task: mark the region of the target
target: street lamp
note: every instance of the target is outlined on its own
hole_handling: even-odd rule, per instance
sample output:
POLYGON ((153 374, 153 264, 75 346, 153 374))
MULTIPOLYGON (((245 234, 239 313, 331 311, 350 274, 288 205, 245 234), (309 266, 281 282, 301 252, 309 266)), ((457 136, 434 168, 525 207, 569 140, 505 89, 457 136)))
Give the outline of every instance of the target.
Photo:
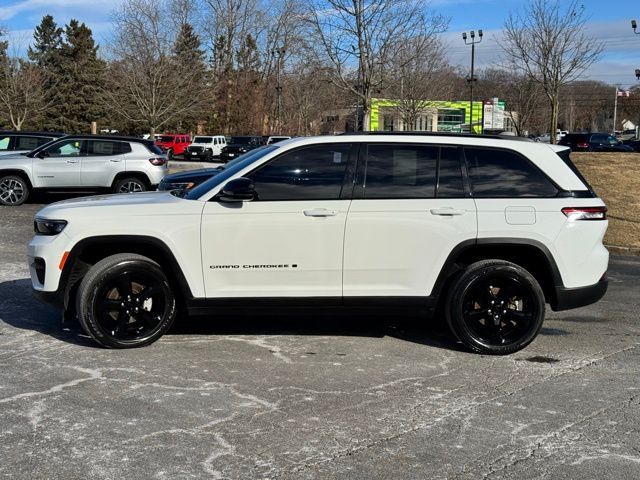
POLYGON ((476 39, 475 31, 471 30, 468 37, 466 32, 462 32, 462 37, 466 45, 471 45, 472 48, 471 53, 471 70, 470 75, 467 79, 470 85, 470 102, 469 123, 469 127, 470 133, 473 133, 472 125, 473 105, 473 83, 478 80, 474 75, 475 44, 482 42, 483 32, 480 28, 478 31, 478 38, 476 39))
POLYGON ((636 31, 637 27, 637 23, 636 20, 631 20, 631 25, 634 32, 636 34, 640 35, 640 31, 636 31))
POLYGON ((282 60, 285 54, 285 48, 277 48, 271 52, 273 56, 277 56, 276 63, 276 120, 275 118, 276 133, 280 134, 280 127, 281 105, 281 96, 282 88, 280 80, 282 65, 282 60))

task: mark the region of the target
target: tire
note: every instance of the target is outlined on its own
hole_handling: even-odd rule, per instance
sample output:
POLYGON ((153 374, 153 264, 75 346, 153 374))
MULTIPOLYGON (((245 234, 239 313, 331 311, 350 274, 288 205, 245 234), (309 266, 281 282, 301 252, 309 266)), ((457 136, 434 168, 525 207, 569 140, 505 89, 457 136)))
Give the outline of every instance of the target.
POLYGON ((484 354, 503 355, 521 350, 534 340, 541 328, 545 313, 545 304, 544 295, 538 282, 528 271, 513 263, 500 260, 487 260, 470 264, 455 280, 448 292, 445 304, 446 321, 454 334, 469 350, 484 354))
POLYGON ((6 175, 0 177, 0 205, 9 206, 18 206, 23 204, 28 199, 30 192, 29 185, 23 177, 16 175, 6 175))
POLYGON ((114 193, 137 193, 146 191, 147 189, 146 183, 142 180, 136 177, 128 177, 117 181, 113 189, 114 193))
POLYGON ((213 157, 212 152, 210 151, 206 151, 204 159, 205 162, 211 162, 213 157))
POLYGON ((166 153, 166 155, 168 160, 173 160, 174 158, 174 153, 173 149, 168 149, 166 153))
POLYGON ((108 348, 130 348, 146 346, 156 341, 171 327, 176 315, 176 300, 167 278, 160 266, 152 260, 141 255, 124 253, 110 256, 93 265, 81 282, 76 295, 76 310, 79 323, 88 335, 101 345, 108 348))

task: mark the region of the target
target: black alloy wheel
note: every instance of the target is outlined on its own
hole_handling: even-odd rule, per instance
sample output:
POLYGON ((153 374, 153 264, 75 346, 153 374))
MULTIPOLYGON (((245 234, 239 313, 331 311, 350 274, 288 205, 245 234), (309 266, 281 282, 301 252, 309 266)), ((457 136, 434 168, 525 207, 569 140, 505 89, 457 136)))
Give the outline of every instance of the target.
POLYGON ((544 319, 544 295, 537 281, 522 267, 509 262, 491 260, 476 263, 469 266, 457 280, 449 294, 447 316, 450 327, 461 342, 471 349, 481 353, 498 354, 512 353, 523 348, 533 340, 539 331, 544 319))
POLYGON ((171 325, 175 316, 175 298, 166 276, 157 263, 143 256, 132 254, 118 254, 102 260, 92 267, 81 283, 77 298, 77 309, 80 322, 86 332, 102 345, 111 348, 128 348, 148 345, 162 336, 171 325))

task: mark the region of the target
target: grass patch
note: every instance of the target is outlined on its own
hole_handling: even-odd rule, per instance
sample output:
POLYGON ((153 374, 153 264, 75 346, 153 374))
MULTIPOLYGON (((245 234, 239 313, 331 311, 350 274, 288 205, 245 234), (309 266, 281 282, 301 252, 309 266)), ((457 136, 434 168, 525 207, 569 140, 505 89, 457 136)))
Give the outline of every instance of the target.
POLYGON ((607 153, 575 152, 570 155, 573 161, 600 197, 604 200, 608 207, 609 225, 605 240, 605 244, 629 247, 640 248, 640 153, 607 153))

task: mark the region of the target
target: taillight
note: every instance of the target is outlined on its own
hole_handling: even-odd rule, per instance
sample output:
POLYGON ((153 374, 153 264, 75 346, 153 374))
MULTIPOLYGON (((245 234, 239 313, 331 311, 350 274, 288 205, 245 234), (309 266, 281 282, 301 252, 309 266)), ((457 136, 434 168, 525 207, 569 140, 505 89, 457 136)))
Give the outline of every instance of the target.
POLYGON ((152 165, 157 166, 161 166, 166 164, 167 162, 168 161, 164 158, 160 157, 155 157, 153 158, 149 158, 149 161, 152 165))
POLYGON ((589 144, 585 142, 579 142, 575 145, 579 148, 585 148, 585 149, 589 147, 589 144))
POLYGON ((598 207, 568 207, 562 208, 562 212, 568 219, 573 221, 580 220, 606 220, 606 216, 607 208, 604 206, 600 206, 598 207))

